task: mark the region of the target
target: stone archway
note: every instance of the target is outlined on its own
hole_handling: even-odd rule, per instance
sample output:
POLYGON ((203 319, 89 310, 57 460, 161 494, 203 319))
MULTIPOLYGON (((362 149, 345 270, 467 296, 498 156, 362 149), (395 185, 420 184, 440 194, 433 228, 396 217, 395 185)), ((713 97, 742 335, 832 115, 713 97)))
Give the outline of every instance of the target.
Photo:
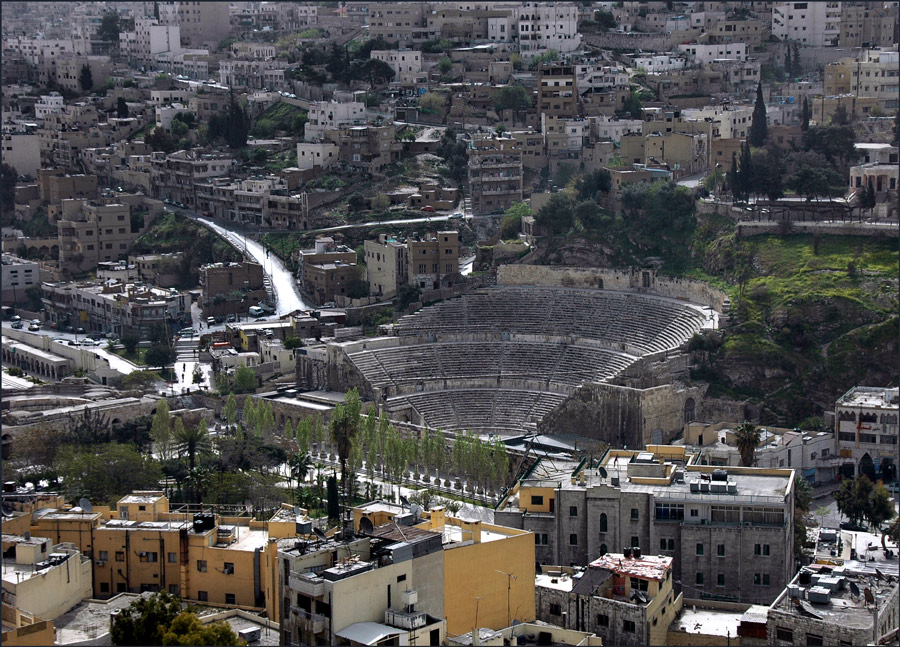
POLYGON ((694 398, 689 398, 684 402, 683 413, 683 423, 688 424, 696 419, 695 412, 695 408, 696 406, 694 398))
POLYGON ((869 453, 865 453, 859 462, 859 473, 866 475, 873 483, 876 479, 874 462, 869 453))

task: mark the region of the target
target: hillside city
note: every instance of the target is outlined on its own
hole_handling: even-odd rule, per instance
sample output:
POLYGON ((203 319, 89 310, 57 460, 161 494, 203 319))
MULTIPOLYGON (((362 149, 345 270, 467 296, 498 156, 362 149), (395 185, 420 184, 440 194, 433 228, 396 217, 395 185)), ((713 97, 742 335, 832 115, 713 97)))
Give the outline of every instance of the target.
POLYGON ((898 235, 900 1, 724 2, 304 2, 155 0, 2 3, 2 640, 5 645, 898 645, 900 603, 898 441, 900 338, 898 235))

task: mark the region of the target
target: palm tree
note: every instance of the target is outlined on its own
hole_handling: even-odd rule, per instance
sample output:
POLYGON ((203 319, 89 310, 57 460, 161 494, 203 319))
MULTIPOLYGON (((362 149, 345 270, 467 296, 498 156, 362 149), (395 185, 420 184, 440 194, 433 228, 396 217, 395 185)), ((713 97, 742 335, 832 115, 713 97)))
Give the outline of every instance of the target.
POLYGON ((289 459, 288 464, 290 469, 291 481, 296 480, 299 488, 301 482, 305 482, 312 468, 312 462, 308 454, 295 453, 289 459))
POLYGON ((336 445, 341 467, 341 478, 344 491, 345 501, 347 496, 347 461, 350 455, 354 440, 358 433, 360 425, 360 413, 361 405, 358 391, 354 388, 347 392, 344 404, 336 406, 332 416, 330 428, 331 439, 336 445))
POLYGON ((196 455, 199 453, 204 453, 210 450, 210 441, 205 421, 201 420, 197 425, 190 425, 186 426, 182 425, 177 426, 173 435, 176 450, 180 454, 187 454, 189 461, 189 469, 194 470, 196 463, 196 455))
POLYGON ((740 454, 742 466, 753 466, 755 451, 761 441, 761 434, 758 428, 752 423, 745 421, 735 430, 735 435, 736 445, 740 454))
POLYGON ((212 473, 208 468, 202 467, 197 468, 192 468, 185 479, 185 483, 188 487, 197 503, 201 503, 204 496, 212 484, 212 473))

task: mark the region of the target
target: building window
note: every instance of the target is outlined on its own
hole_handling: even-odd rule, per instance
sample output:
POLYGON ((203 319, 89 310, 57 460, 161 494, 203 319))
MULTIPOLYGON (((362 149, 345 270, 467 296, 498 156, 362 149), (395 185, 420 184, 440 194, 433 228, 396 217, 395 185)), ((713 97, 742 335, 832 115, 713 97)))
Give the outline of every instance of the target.
POLYGON ((659 548, 662 552, 663 551, 667 550, 667 539, 665 538, 660 538, 659 544, 659 548))
POLYGON ((168 586, 168 590, 171 595, 176 595, 176 597, 179 593, 179 585, 177 584, 171 584, 168 586))
POLYGON ((548 535, 545 533, 535 533, 535 544, 538 545, 544 545, 544 546, 548 545, 548 535))
POLYGON ((700 556, 704 555, 704 545, 701 543, 697 543, 696 546, 696 555, 700 556))
POLYGON ((177 563, 177 553, 173 552, 168 552, 167 557, 168 563, 177 563))
POLYGON ((544 501, 542 495, 532 495, 531 500, 531 505, 543 505, 544 501))
POLYGON ((108 561, 108 551, 99 551, 99 560, 102 561, 108 561))
POLYGON ((824 645, 822 636, 813 634, 806 633, 806 646, 820 646, 824 645))
POLYGON ((608 530, 608 522, 606 513, 601 513, 599 521, 599 531, 602 533, 606 533, 608 530))
POLYGON ((207 572, 207 562, 204 560, 197 560, 197 568, 198 572, 207 572))
POLYGON ((623 632, 631 633, 635 633, 636 629, 636 625, 634 621, 628 620, 623 620, 623 632))
POLYGON ((631 520, 639 520, 639 510, 636 508, 632 508, 631 511, 631 520))
POLYGON ((721 573, 720 573, 718 574, 717 575, 717 586, 722 587, 726 586, 725 585, 725 575, 721 573))
POLYGON ((229 562, 225 562, 224 565, 224 573, 227 575, 233 575, 234 573, 234 564, 229 562))
POLYGON ((576 517, 578 516, 577 511, 577 506, 570 506, 569 512, 569 516, 572 517, 576 517))
POLYGON ((632 536, 631 539, 631 547, 638 547, 640 546, 640 542, 638 537, 636 536, 632 536))
POLYGON ((783 641, 793 643, 793 634, 792 630, 785 628, 780 627, 776 627, 776 640, 783 641))
POLYGON ((124 551, 116 551, 115 554, 115 561, 118 562, 125 562, 124 551))
POLYGON ((234 593, 225 593, 225 603, 228 604, 236 604, 236 597, 234 593))
POLYGON ((717 547, 717 556, 722 557, 726 556, 725 555, 725 544, 718 544, 717 547))
POLYGON ((577 534, 571 532, 569 540, 569 544, 572 546, 576 546, 578 543, 578 539, 577 534))
POLYGON ((552 603, 549 607, 549 612, 551 615, 560 616, 561 614, 561 609, 560 605, 556 603, 552 603))
POLYGON ((199 590, 198 589, 197 594, 198 601, 204 602, 208 601, 208 592, 206 591, 199 590))
POLYGON ((698 517, 699 515, 699 510, 697 509, 690 509, 690 517, 698 517))
POLYGON ((696 572, 696 583, 699 587, 704 585, 704 573, 700 572, 696 572))
POLYGON ((144 553, 139 553, 140 561, 143 562, 158 562, 158 552, 142 552, 144 553))
POLYGON ((770 556, 770 544, 754 544, 754 555, 759 556, 770 556))
POLYGON ((600 627, 609 627, 609 616, 605 614, 597 614, 597 625, 600 627))

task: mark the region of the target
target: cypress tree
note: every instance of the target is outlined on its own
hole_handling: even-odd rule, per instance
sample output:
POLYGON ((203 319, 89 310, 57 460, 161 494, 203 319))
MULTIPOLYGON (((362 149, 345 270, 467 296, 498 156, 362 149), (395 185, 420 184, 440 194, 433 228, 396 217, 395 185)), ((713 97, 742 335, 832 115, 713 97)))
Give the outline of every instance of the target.
POLYGON ((767 137, 767 115, 760 82, 757 88, 756 99, 752 116, 752 121, 749 133, 749 140, 752 145, 756 147, 761 147, 764 143, 767 137))
POLYGON ((732 195, 732 202, 738 201, 741 194, 740 179, 738 171, 737 153, 733 150, 732 155, 732 160, 731 167, 728 173, 728 180, 732 195))
POLYGON ((866 197, 866 202, 865 207, 870 211, 875 208, 877 202, 876 198, 876 194, 873 183, 871 175, 868 179, 866 197))
POLYGON ((789 78, 793 78, 793 68, 791 58, 791 52, 790 45, 787 45, 785 49, 785 54, 784 65, 785 73, 789 78))
POLYGON ((811 117, 809 104, 808 97, 804 96, 802 111, 802 115, 801 128, 802 131, 808 131, 810 118, 811 117))

